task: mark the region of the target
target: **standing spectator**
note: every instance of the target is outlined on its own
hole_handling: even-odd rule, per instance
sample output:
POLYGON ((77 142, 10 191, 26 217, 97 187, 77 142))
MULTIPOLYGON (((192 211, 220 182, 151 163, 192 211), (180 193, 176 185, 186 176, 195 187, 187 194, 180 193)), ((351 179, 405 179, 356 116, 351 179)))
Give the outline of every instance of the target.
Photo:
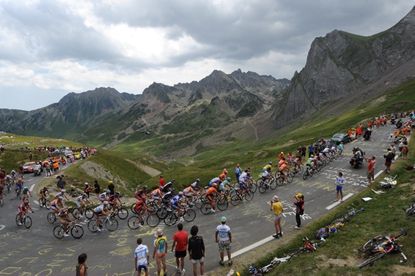
POLYGON ((273 237, 278 239, 278 238, 282 237, 281 220, 282 215, 283 211, 283 206, 279 199, 277 195, 275 195, 272 200, 271 203, 271 211, 273 211, 275 216, 274 224, 275 228, 275 233, 273 236, 273 237))
POLYGON ((339 172, 337 177, 336 178, 335 182, 336 186, 336 196, 337 202, 340 198, 341 203, 343 200, 343 186, 345 182, 345 180, 342 172, 339 172))
POLYGON ((110 195, 115 195, 115 187, 113 183, 113 181, 109 181, 109 183, 107 187, 108 190, 110 195))
POLYGON ((232 238, 230 226, 226 225, 226 217, 223 216, 221 219, 221 224, 217 226, 215 236, 216 243, 218 243, 220 256, 220 265, 224 265, 224 254, 225 250, 226 250, 228 258, 228 266, 232 265, 231 252, 231 248, 232 238))
POLYGON ((173 243, 171 251, 175 251, 176 263, 176 270, 182 274, 184 275, 185 271, 184 266, 184 260, 186 256, 186 251, 188 243, 188 234, 187 232, 183 230, 183 226, 181 222, 177 225, 178 231, 174 234, 173 239, 173 243))
POLYGON ((78 263, 76 267, 76 276, 87 276, 87 271, 88 267, 86 266, 87 254, 85 253, 83 253, 78 256, 78 263))
POLYGON ((301 225, 301 217, 304 213, 304 195, 301 193, 296 193, 294 197, 295 201, 294 200, 294 204, 296 208, 296 224, 295 229, 300 229, 301 225))
POLYGON ((405 141, 404 140, 403 145, 401 152, 404 159, 406 159, 408 154, 408 152, 409 150, 407 141, 405 141))
POLYGON ((393 159, 396 155, 396 148, 394 144, 391 144, 390 148, 392 153, 393 153, 393 159))
POLYGON ((97 180, 94 180, 94 191, 96 194, 100 194, 100 190, 101 192, 100 187, 100 186, 97 180))
POLYGON ((385 167, 386 167, 385 171, 388 175, 390 173, 391 169, 391 165, 394 158, 394 155, 391 149, 389 147, 387 151, 388 152, 384 155, 385 161, 385 167))
POLYGON ((236 166, 235 170, 235 174, 238 185, 239 183, 239 176, 241 175, 242 171, 241 167, 240 169, 240 165, 239 162, 236 166))
POLYGON ((64 175, 61 175, 57 177, 58 181, 57 182, 57 186, 60 190, 65 189, 65 187, 66 183, 64 179, 64 175))
POLYGON ((310 144, 308 148, 309 156, 309 157, 314 154, 314 145, 312 144, 311 145, 310 144))
POLYGON ((156 232, 154 243, 153 257, 156 261, 157 271, 157 275, 160 276, 161 274, 161 269, 163 269, 163 275, 167 275, 166 258, 167 250, 168 248, 167 239, 163 234, 162 229, 158 228, 156 232))
POLYGON ((369 159, 366 159, 366 160, 368 163, 368 173, 367 178, 368 176, 368 182, 370 186, 374 180, 375 170, 376 160, 375 156, 373 156, 369 159))
POLYGON ((163 188, 163 187, 165 184, 165 180, 162 175, 160 175, 159 180, 159 187, 162 188, 163 188))
POLYGON ((189 259, 191 260, 193 267, 193 276, 197 276, 197 265, 199 262, 200 266, 200 275, 204 275, 204 264, 205 248, 204 244, 203 239, 202 237, 197 235, 198 233, 198 228, 195 224, 191 229, 190 232, 191 236, 188 243, 189 259))
POLYGON ((142 239, 138 237, 137 242, 137 246, 134 252, 135 271, 137 271, 137 276, 141 276, 141 270, 144 270, 145 276, 148 276, 149 253, 148 247, 147 246, 142 244, 142 239))

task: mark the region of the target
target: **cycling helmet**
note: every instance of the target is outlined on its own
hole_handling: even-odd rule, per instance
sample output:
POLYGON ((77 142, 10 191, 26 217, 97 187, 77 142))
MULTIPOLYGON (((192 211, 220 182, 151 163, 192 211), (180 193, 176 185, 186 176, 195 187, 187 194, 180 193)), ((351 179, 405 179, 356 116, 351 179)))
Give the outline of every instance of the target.
POLYGON ((84 183, 85 187, 86 186, 90 184, 87 182, 84 183))
POLYGON ((227 177, 226 179, 229 183, 231 181, 231 177, 227 177))
POLYGON ((272 161, 269 161, 268 164, 271 165, 272 165, 272 161))
POLYGON ((199 177, 198 179, 197 177, 196 182, 199 183, 200 181, 199 177))

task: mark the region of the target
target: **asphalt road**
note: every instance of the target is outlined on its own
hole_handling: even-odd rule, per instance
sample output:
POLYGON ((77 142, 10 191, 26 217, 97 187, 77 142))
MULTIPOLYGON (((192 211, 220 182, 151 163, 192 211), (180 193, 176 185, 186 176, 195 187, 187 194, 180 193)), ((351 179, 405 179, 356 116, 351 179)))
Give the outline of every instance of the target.
MULTIPOLYGON (((18 201, 7 195, 4 206, 0 210, 0 275, 22 275, 26 276, 35 275, 73 275, 78 255, 84 252, 88 254, 89 275, 133 275, 133 252, 136 246, 135 242, 137 237, 142 237, 145 244, 151 248, 154 230, 148 226, 134 232, 128 228, 125 221, 120 221, 119 230, 111 233, 107 232, 92 234, 84 226, 85 234, 81 240, 74 240, 71 236, 59 241, 53 237, 52 226, 47 223, 46 218, 47 210, 41 209, 32 201, 35 213, 31 215, 34 224, 31 229, 27 230, 21 227, 17 227, 15 223, 18 201)), ((295 192, 302 192, 305 196, 305 214, 302 221, 304 225, 328 212, 329 206, 335 208, 335 190, 334 179, 338 171, 343 171, 347 181, 344 190, 344 195, 354 194, 367 187, 366 174, 366 169, 352 170, 348 164, 352 146, 360 146, 368 155, 374 155, 378 157, 376 171, 383 169, 383 154, 389 143, 389 138, 393 126, 386 126, 374 130, 370 142, 358 140, 353 143, 346 145, 344 156, 334 161, 326 167, 317 175, 305 181, 296 176, 293 183, 262 195, 257 192, 253 200, 213 215, 204 216, 199 213, 195 221, 189 224, 185 223, 185 229, 189 230, 192 225, 198 225, 206 246, 206 272, 217 268, 219 259, 217 247, 214 241, 215 229, 219 222, 221 216, 226 216, 233 235, 232 251, 240 253, 256 242, 269 238, 273 231, 273 216, 267 203, 276 192, 283 202, 285 209, 283 224, 283 233, 294 232, 295 218, 294 207, 292 203, 292 199, 295 192)), ((174 254, 168 253, 168 271, 173 272, 175 265, 174 254)), ((170 240, 177 227, 164 227, 165 233, 170 240)), ((41 179, 28 176, 26 180, 29 185, 37 184, 41 179)), ((190 275, 191 268, 186 257, 186 275, 190 275)), ((155 272, 153 260, 150 265, 151 275, 155 272)))

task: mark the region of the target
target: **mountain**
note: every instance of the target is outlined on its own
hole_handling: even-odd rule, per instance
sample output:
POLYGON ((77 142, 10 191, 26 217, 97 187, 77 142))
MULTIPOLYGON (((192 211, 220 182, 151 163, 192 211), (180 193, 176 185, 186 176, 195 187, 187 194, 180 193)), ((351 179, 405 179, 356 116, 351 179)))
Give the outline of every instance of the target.
POLYGON ((83 130, 88 127, 96 121, 102 116, 115 112, 127 107, 128 105, 136 100, 137 96, 125 93, 120 93, 114 89, 109 87, 105 88, 101 87, 93 90, 78 94, 74 93, 70 93, 65 96, 58 102, 37 110, 29 111, 0 109, 0 120, 3 130, 17 133, 28 134, 45 135, 55 137, 79 137, 83 130))
POLYGON ((291 83, 285 94, 284 104, 276 103, 273 108, 273 119, 277 128, 285 126, 288 122, 297 120, 300 115, 304 118, 310 117, 314 113, 334 114, 352 105, 360 102, 362 98, 369 99, 380 94, 387 89, 398 85, 404 81, 415 77, 415 7, 408 14, 393 27, 383 32, 370 36, 361 36, 337 30, 332 31, 324 37, 318 37, 312 43, 305 67, 291 79, 291 83))

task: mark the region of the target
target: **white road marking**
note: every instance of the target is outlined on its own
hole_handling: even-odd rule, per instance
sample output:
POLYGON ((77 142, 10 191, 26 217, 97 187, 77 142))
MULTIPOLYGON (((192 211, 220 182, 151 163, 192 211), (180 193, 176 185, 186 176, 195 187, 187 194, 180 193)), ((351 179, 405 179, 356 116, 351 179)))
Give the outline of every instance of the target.
POLYGON ((377 173, 376 173, 374 177, 375 179, 381 175, 383 171, 382 170, 380 171, 377 173))
POLYGON ((32 202, 38 205, 40 205, 38 201, 36 200, 35 200, 32 202))
MULTIPOLYGON (((236 257, 245 253, 253 249, 258 247, 275 239, 275 238, 271 236, 257 242, 250 245, 237 251, 232 253, 232 258, 236 257)), ((225 261, 227 261, 227 257, 225 257, 225 261)))
POLYGON ((29 182, 33 180, 34 179, 27 179, 26 182, 29 182))
POLYGON ((32 192, 35 186, 35 184, 32 184, 30 188, 30 192, 32 192))
MULTIPOLYGON (((340 204, 342 203, 339 201, 337 201, 332 204, 326 207, 326 210, 329 210, 335 207, 340 204)), ((343 202, 352 196, 353 196, 353 193, 351 193, 347 194, 347 195, 343 197, 343 202)))
POLYGON ((4 229, 6 226, 4 225, 0 225, 0 231, 4 229))

